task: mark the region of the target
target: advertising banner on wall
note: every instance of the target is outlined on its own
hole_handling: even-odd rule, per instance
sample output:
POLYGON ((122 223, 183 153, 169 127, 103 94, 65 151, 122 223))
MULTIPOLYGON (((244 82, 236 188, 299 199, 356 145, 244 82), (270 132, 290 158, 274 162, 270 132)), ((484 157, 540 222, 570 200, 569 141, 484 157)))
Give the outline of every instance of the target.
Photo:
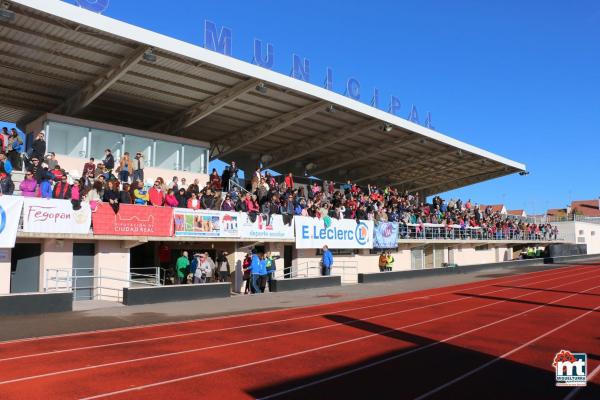
POLYGON ((0 197, 0 248, 13 248, 15 244, 19 221, 21 214, 23 203, 23 197, 17 196, 11 196, 5 195, 0 197))
POLYGON ((399 224, 396 222, 381 222, 376 224, 374 228, 374 248, 381 249, 395 248, 398 246, 398 242, 399 224))
POLYGON ((74 210, 72 203, 68 200, 36 198, 24 198, 23 221, 23 232, 50 233, 85 234, 89 233, 91 224, 91 212, 89 203, 82 201, 80 210, 74 210))
POLYGON ((158 236, 169 237, 173 236, 173 209, 169 207, 161 207, 121 204, 116 215, 111 206, 107 203, 101 203, 92 214, 93 228, 94 234, 101 235, 140 236, 158 236))
POLYGON ((175 236, 212 237, 239 237, 238 223, 240 214, 235 212, 230 212, 207 210, 195 210, 180 208, 174 208, 174 224, 175 236))
POLYGON ((325 226, 325 220, 323 219, 308 217, 294 217, 296 234, 296 247, 300 249, 313 248, 322 248, 325 244, 331 249, 369 249, 373 248, 373 221, 359 221, 358 223, 352 219, 346 219, 338 220, 331 217, 329 226, 325 226))
POLYGON ((291 218, 284 222, 284 219, 282 215, 272 215, 268 218, 262 214, 258 214, 253 221, 252 218, 248 213, 240 213, 240 220, 239 229, 241 238, 256 239, 294 239, 294 227, 291 218))

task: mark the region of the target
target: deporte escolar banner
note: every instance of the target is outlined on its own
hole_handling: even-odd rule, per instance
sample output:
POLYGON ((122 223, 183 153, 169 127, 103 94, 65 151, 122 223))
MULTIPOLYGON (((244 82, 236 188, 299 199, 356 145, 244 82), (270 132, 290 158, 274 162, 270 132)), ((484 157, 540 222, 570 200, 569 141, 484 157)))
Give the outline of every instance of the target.
POLYGON ((328 219, 328 226, 325 219, 295 216, 296 247, 300 249, 321 248, 326 245, 331 249, 369 249, 373 248, 373 221, 358 221, 351 219, 344 219, 338 220, 334 218, 328 219))

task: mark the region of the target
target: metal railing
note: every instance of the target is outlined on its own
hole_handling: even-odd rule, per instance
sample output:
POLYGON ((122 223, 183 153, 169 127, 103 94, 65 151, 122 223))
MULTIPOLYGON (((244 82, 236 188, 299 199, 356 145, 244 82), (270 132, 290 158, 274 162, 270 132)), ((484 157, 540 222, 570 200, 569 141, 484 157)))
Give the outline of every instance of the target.
POLYGON ((507 240, 534 241, 550 241, 563 240, 561 234, 555 234, 549 231, 530 232, 516 229, 496 230, 479 227, 467 227, 463 228, 457 227, 424 225, 408 224, 409 225, 400 224, 399 229, 399 241, 411 239, 418 240, 507 240))
MULTIPOLYGON (((282 268, 275 270, 275 279, 287 279, 322 276, 322 270, 319 260, 310 260, 292 265, 288 271, 282 268)), ((358 278, 358 261, 346 260, 336 261, 335 259, 331 271, 331 275, 341 276, 342 283, 356 283, 358 278)))
MULTIPOLYGON (((45 275, 45 292, 60 292, 71 291, 73 294, 73 300, 109 300, 121 302, 123 298, 123 287, 147 286, 152 287, 161 285, 151 274, 141 274, 133 273, 134 277, 148 279, 154 279, 154 283, 138 279, 125 279, 107 275, 101 273, 97 275, 89 272, 93 269, 87 268, 70 268, 66 269, 52 268, 47 268, 45 275), (107 281, 116 283, 113 285, 106 285, 107 281)), ((108 269, 103 269, 104 272, 111 271, 122 274, 123 271, 108 269)))

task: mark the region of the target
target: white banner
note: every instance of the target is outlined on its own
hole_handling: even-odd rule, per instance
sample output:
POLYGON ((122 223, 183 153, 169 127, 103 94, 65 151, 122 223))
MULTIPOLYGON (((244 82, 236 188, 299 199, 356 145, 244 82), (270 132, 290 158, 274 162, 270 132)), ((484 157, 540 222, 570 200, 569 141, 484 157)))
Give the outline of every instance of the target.
POLYGON ((369 249, 373 248, 373 240, 374 228, 373 221, 359 221, 359 223, 352 219, 344 219, 338 220, 331 217, 329 226, 325 226, 325 219, 306 217, 294 217, 296 234, 296 247, 301 249, 305 248, 322 248, 325 244, 331 249, 369 249))
POLYGON ((0 196, 0 248, 13 248, 15 244, 19 221, 21 214, 23 203, 23 197, 3 195, 4 196, 0 196))
POLYGON ((271 215, 270 219, 267 219, 265 215, 261 214, 257 215, 253 223, 247 213, 241 213, 239 226, 241 238, 264 239, 294 239, 294 227, 290 218, 289 224, 285 224, 282 215, 271 215))
POLYGON ((240 214, 236 212, 230 212, 211 210, 196 210, 180 208, 174 208, 174 220, 175 236, 215 237, 239 237, 239 231, 238 227, 240 214))
POLYGON ((27 232, 46 233, 89 234, 91 223, 91 212, 89 202, 81 202, 81 208, 78 210, 73 210, 72 201, 59 199, 51 199, 24 197, 23 224, 23 231, 27 232))

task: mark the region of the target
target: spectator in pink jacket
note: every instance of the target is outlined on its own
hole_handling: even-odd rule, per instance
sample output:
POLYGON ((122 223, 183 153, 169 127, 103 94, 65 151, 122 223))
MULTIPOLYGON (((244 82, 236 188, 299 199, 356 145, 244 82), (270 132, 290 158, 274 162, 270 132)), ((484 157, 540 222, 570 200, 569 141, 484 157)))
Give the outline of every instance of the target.
POLYGON ((174 190, 172 189, 168 189, 167 195, 165 197, 165 205, 171 207, 177 207, 178 205, 178 201, 176 197, 175 198, 174 190))
POLYGON ((25 176, 25 179, 21 182, 19 187, 21 192, 22 196, 27 197, 36 197, 37 182, 34 177, 32 172, 28 171, 25 176))

